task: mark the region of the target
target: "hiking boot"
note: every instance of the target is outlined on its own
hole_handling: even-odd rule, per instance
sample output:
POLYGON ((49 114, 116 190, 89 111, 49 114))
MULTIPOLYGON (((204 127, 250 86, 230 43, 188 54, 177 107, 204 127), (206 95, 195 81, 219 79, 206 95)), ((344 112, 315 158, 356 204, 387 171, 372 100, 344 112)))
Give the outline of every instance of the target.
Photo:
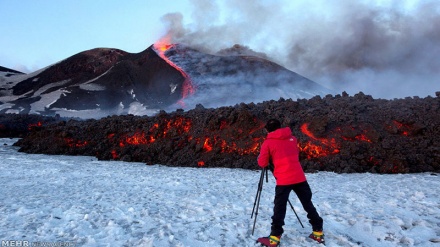
POLYGON ((257 243, 259 243, 263 246, 271 247, 275 247, 279 245, 280 244, 280 240, 281 236, 277 236, 269 235, 271 236, 267 237, 258 238, 257 243))
POLYGON ((309 239, 310 238, 318 242, 319 243, 321 243, 325 245, 325 243, 323 231, 314 231, 309 235, 309 239))

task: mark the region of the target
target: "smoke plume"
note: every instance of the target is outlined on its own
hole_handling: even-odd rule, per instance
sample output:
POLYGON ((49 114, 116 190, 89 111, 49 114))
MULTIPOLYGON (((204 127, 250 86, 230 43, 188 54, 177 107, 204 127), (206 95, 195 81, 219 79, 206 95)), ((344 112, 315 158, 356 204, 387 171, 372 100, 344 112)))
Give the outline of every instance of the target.
POLYGON ((257 0, 228 0, 222 1, 192 0, 193 12, 191 16, 184 16, 179 13, 170 13, 162 17, 167 26, 173 42, 182 43, 201 50, 213 53, 232 47, 238 43, 252 51, 261 52, 265 56, 289 69, 307 77, 336 91, 346 91, 353 94, 361 91, 379 98, 400 98, 408 96, 422 96, 433 95, 440 90, 440 33, 437 29, 440 25, 440 1, 330 1, 320 0, 311 2, 282 0, 271 1, 257 0))

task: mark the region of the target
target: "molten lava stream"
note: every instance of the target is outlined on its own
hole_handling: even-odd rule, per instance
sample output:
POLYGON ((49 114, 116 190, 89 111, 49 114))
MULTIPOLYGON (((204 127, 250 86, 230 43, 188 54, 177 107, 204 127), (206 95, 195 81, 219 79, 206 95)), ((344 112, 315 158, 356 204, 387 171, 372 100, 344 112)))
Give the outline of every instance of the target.
POLYGON ((167 36, 155 43, 153 46, 156 50, 159 56, 171 66, 180 72, 185 79, 182 85, 182 98, 178 103, 184 108, 184 104, 183 100, 190 95, 194 94, 195 90, 195 89, 189 76, 178 66, 166 57, 165 52, 172 47, 174 46, 170 44, 169 43, 169 37, 167 36))
POLYGON ((304 145, 299 145, 300 150, 306 153, 309 158, 312 157, 319 157, 326 156, 330 154, 335 154, 340 152, 339 147, 336 142, 336 141, 333 137, 329 140, 322 138, 315 137, 313 133, 308 129, 309 124, 308 123, 304 123, 300 128, 301 128, 302 133, 306 135, 313 140, 313 141, 318 142, 324 146, 324 147, 316 145, 309 141, 304 145))

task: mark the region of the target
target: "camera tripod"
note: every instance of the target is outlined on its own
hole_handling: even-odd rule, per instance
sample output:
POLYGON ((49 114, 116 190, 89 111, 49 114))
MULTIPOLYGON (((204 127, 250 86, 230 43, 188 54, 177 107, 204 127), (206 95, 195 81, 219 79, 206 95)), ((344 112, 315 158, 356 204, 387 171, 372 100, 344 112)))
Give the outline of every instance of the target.
MULTIPOLYGON (((268 182, 268 168, 267 167, 263 168, 261 173, 258 185, 257 193, 255 199, 253 208, 251 216, 251 220, 255 212, 254 224, 253 225, 252 234, 253 236, 254 232, 256 221, 258 214, 260 199, 263 185, 264 181, 264 177, 266 177, 266 182, 268 182)), ((290 201, 289 199, 288 202, 290 206, 295 214, 298 220, 302 227, 303 229, 304 227, 293 206, 290 201)))

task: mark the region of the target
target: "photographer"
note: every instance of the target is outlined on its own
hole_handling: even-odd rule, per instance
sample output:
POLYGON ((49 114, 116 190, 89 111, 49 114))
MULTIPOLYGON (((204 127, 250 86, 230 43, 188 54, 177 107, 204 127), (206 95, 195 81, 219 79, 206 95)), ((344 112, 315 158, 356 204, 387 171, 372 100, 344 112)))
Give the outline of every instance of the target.
POLYGON ((263 245, 273 247, 279 245, 281 236, 284 232, 283 228, 288 198, 292 190, 296 193, 306 213, 313 230, 309 237, 314 240, 320 243, 324 243, 323 224, 323 220, 317 212, 312 202, 312 193, 303 170, 299 161, 299 149, 297 143, 297 139, 293 136, 289 127, 281 128, 281 124, 279 120, 275 119, 270 119, 264 128, 268 131, 267 137, 262 145, 258 159, 258 165, 263 168, 268 167, 270 163, 273 163, 273 167, 269 166, 276 180, 275 196, 271 230, 270 236, 260 238, 256 241, 263 245))

